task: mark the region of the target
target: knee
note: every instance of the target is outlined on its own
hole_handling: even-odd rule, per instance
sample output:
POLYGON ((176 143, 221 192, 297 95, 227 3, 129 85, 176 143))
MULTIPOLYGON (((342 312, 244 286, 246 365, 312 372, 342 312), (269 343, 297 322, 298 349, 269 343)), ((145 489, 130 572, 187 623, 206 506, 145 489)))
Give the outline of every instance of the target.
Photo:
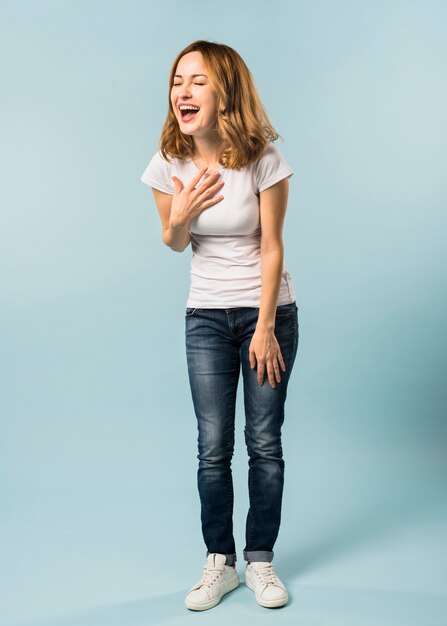
POLYGON ((283 457, 283 453, 280 433, 267 433, 263 432, 259 433, 253 432, 249 433, 245 428, 245 441, 249 457, 253 460, 260 458, 265 460, 282 461, 283 457))
POLYGON ((234 451, 234 440, 226 441, 220 438, 216 439, 209 439, 205 441, 199 441, 198 448, 199 452, 197 456, 200 462, 201 466, 215 467, 225 465, 230 465, 234 451))

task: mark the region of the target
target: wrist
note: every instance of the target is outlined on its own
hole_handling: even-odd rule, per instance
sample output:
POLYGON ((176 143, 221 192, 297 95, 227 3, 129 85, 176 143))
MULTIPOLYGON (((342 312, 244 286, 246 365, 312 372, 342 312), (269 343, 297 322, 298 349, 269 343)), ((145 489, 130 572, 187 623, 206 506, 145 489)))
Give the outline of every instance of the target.
POLYGON ((169 227, 174 232, 183 230, 188 224, 189 223, 185 220, 181 220, 181 219, 176 220, 170 219, 169 227))
POLYGON ((264 332, 270 332, 274 331, 275 326, 275 322, 274 319, 266 318, 258 318, 257 324, 256 325, 256 329, 262 330, 264 332))

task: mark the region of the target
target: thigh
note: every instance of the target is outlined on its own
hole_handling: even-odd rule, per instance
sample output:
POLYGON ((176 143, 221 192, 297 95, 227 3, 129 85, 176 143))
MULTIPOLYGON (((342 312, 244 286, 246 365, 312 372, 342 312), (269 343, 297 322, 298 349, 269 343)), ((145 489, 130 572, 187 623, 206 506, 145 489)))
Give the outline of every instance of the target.
POLYGON ((257 371, 256 367, 252 369, 249 362, 249 348, 257 320, 251 324, 250 332, 245 335, 241 350, 242 369, 244 384, 244 399, 246 419, 246 433, 257 439, 268 439, 272 436, 278 437, 284 418, 284 404, 286 399, 288 384, 295 360, 297 351, 299 330, 298 325, 298 311, 295 302, 277 307, 275 322, 275 336, 279 344, 286 368, 285 373, 280 369, 281 382, 277 383, 275 388, 271 388, 266 372, 263 384, 259 385, 257 378, 257 371))
POLYGON ((231 445, 233 437, 237 387, 240 370, 240 358, 239 349, 229 329, 225 309, 185 309, 185 340, 188 374, 195 413, 198 421, 199 437, 199 444, 214 449, 223 441, 231 445))
MULTIPOLYGON (((279 344, 286 368, 285 376, 285 382, 287 383, 293 368, 297 352, 299 339, 298 308, 295 301, 292 303, 278 306, 276 311, 275 324, 275 335, 279 344)), ((283 379, 283 373, 280 369, 281 379, 283 379)))

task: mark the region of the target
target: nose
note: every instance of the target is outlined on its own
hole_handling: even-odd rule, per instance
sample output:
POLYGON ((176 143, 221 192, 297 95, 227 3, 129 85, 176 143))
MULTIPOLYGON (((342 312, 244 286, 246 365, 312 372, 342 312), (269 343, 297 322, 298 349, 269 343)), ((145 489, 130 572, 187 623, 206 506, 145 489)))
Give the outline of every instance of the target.
POLYGON ((180 98, 186 98, 191 96, 191 92, 189 84, 190 83, 184 82, 181 87, 180 90, 180 98))

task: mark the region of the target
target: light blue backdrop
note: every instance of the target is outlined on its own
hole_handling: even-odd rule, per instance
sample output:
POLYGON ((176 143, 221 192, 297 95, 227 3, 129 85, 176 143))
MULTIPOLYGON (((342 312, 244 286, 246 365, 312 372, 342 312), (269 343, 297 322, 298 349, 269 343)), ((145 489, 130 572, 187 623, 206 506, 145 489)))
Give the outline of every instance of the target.
MULTIPOLYGON (((207 624, 259 619, 277 624, 428 626, 445 624, 447 576, 445 567, 446 391, 447 296, 446 291, 446 3, 439 1, 301 1, 151 2, 142 0, 62 2, 0 2, 1 122, 1 428, 0 451, 1 529, 1 625, 126 626, 206 620, 207 624), (184 355, 184 310, 189 284, 190 248, 178 255, 162 244, 160 221, 150 191, 139 179, 154 151, 167 110, 169 66, 182 48, 199 37, 229 44, 243 56, 253 74, 272 122, 287 141, 277 143, 294 170, 284 233, 286 261, 294 281, 299 309, 300 342, 286 407, 284 438, 286 473, 282 528, 274 552, 278 573, 288 585, 292 599, 286 609, 272 613, 256 605, 252 592, 242 586, 211 611, 193 615, 182 606, 185 592, 201 575, 206 550, 201 537, 196 476, 196 429, 184 355)), ((242 399, 239 395, 234 466, 235 527, 240 573, 243 579, 244 522, 248 504, 242 399)))

